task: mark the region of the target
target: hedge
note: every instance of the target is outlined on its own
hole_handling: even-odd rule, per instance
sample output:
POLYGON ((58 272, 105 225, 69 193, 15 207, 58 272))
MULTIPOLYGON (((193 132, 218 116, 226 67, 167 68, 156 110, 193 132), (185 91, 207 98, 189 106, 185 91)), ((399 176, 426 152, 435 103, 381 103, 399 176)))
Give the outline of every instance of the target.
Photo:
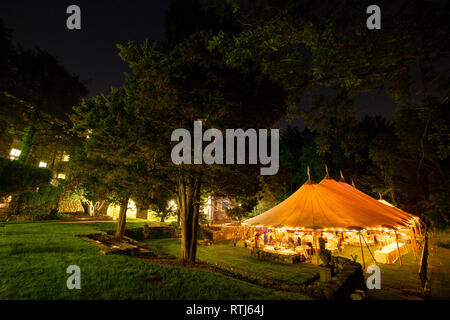
POLYGON ((36 187, 42 184, 48 184, 52 177, 52 171, 47 168, 40 168, 23 162, 18 160, 13 160, 2 158, 0 158, 0 197, 15 192, 25 191, 30 188, 36 187))

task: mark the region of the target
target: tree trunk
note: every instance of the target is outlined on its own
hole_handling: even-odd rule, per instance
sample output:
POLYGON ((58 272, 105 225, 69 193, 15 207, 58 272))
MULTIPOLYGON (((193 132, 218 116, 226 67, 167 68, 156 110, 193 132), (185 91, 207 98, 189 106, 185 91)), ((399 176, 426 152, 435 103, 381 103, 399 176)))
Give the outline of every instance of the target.
POLYGON ((119 239, 123 238, 123 237, 125 233, 126 215, 128 204, 129 199, 129 195, 125 196, 124 197, 120 203, 120 207, 119 216, 118 222, 115 235, 116 238, 119 239))
POLYGON ((148 207, 137 206, 136 218, 144 219, 148 219, 148 207))
POLYGON ((80 200, 80 202, 83 208, 85 214, 90 215, 90 207, 89 203, 82 200, 80 200))
POLYGON ((198 227, 199 215, 200 195, 201 177, 188 178, 180 177, 180 180, 178 184, 178 195, 177 197, 180 214, 181 234, 181 247, 180 258, 182 261, 194 264, 196 260, 197 242, 198 227))
POLYGON ((96 215, 99 216, 105 216, 107 215, 107 211, 109 206, 109 203, 106 201, 102 201, 102 205, 96 210, 96 215))

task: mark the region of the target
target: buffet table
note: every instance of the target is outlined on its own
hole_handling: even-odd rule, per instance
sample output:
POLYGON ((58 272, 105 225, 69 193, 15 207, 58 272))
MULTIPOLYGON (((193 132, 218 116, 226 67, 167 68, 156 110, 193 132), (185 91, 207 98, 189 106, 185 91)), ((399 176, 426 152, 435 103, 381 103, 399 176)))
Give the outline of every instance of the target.
MULTIPOLYGON (((374 253, 375 260, 380 263, 389 264, 393 264, 398 258, 397 246, 396 243, 392 243, 386 246, 385 246, 380 250, 376 250, 374 253)), ((399 249, 400 253, 402 256, 408 253, 407 246, 403 243, 399 243, 399 249)))

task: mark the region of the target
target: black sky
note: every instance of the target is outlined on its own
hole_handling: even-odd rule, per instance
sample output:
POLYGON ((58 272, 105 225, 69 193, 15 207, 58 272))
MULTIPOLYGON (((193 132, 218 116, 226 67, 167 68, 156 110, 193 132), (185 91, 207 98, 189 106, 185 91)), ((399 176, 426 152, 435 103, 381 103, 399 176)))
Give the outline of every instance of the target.
MULTIPOLYGON (((90 80, 88 87, 90 96, 108 92, 111 86, 117 87, 122 85, 124 79, 123 75, 128 69, 118 56, 117 43, 126 43, 130 40, 140 42, 146 39, 153 40, 161 40, 164 36, 164 19, 170 0, 157 0, 146 1, 128 0, 80 0, 72 1, 60 0, 56 1, 6 0, 0 0, 0 17, 4 22, 5 26, 13 30, 13 40, 27 48, 38 46, 42 49, 57 57, 66 70, 79 76, 81 80, 90 80), (73 3, 81 7, 82 29, 71 31, 66 28, 66 8, 73 3)), ((357 116, 380 114, 391 120, 394 104, 392 100, 383 90, 359 97, 354 101, 360 111, 357 116)), ((303 128, 303 122, 299 120, 291 124, 303 128)))
POLYGON ((0 0, 0 17, 4 22, 5 26, 13 30, 13 40, 26 48, 39 47, 57 57, 66 70, 77 75, 83 80, 90 80, 89 89, 89 96, 108 91, 110 86, 120 86, 123 82, 123 73, 127 71, 127 67, 118 56, 117 43, 125 43, 131 40, 140 42, 146 39, 153 40, 161 40, 164 36, 164 15, 170 1, 102 0, 42 1, 18 0, 14 1, 0 0), (78 5, 81 9, 82 29, 71 31, 66 28, 66 8, 72 4, 78 5))

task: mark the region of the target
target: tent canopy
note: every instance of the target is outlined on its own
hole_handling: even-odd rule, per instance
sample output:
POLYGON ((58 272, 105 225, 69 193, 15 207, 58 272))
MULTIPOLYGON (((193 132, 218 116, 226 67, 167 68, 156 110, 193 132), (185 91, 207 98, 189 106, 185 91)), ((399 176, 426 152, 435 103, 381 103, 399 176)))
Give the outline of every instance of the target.
POLYGON ((311 230, 323 230, 327 229, 346 230, 401 228, 412 224, 416 217, 396 208, 387 206, 344 182, 338 182, 327 177, 319 183, 307 182, 288 198, 273 208, 255 217, 245 221, 244 224, 250 226, 262 226, 270 228, 304 229, 311 230))

